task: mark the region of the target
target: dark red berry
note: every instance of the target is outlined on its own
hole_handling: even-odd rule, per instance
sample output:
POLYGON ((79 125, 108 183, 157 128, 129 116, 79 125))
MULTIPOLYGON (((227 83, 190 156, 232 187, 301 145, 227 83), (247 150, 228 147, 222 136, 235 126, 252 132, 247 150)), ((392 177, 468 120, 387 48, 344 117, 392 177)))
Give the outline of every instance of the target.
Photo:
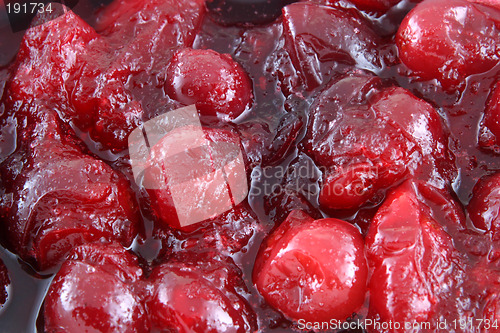
POLYGON ((476 228, 490 232, 494 240, 500 240, 500 173, 493 174, 494 175, 481 179, 474 188, 472 197, 467 208, 469 213, 470 218, 476 228))
POLYGON ((210 50, 181 49, 174 54, 167 70, 165 89, 169 96, 186 105, 195 104, 202 115, 215 116, 231 120, 239 116, 250 105, 252 98, 252 86, 249 78, 240 65, 233 60, 230 55, 217 53, 216 51, 210 50))
POLYGON ((490 69, 498 63, 499 57, 500 34, 498 28, 500 21, 500 12, 490 7, 476 5, 472 1, 460 0, 427 0, 420 3, 405 17, 398 30, 396 41, 402 62, 424 80, 438 79, 446 90, 463 84, 466 77, 470 75, 484 72, 490 69))
POLYGON ((149 331, 149 323, 145 309, 135 289, 140 287, 140 280, 143 274, 137 263, 137 259, 118 245, 89 244, 76 248, 70 258, 63 265, 51 284, 45 299, 44 309, 45 333, 71 332, 133 332, 140 333, 149 331))
POLYGON ((224 262, 213 258, 191 258, 187 255, 181 255, 181 260, 174 260, 156 267, 149 278, 151 285, 151 295, 147 304, 151 319, 152 326, 162 331, 211 333, 224 332, 252 332, 256 330, 255 315, 246 301, 236 292, 236 288, 242 288, 242 282, 236 267, 229 262, 224 262))
POLYGON ((3 224, 7 244, 25 260, 32 262, 40 269, 46 269, 59 263, 74 246, 96 240, 118 241, 126 246, 130 245, 140 229, 140 219, 133 194, 125 177, 100 160, 85 153, 81 145, 71 134, 64 131, 59 119, 52 110, 39 106, 17 114, 19 122, 26 124, 27 128, 18 127, 18 138, 19 150, 1 165, 2 177, 11 201, 6 213, 6 220, 3 224))

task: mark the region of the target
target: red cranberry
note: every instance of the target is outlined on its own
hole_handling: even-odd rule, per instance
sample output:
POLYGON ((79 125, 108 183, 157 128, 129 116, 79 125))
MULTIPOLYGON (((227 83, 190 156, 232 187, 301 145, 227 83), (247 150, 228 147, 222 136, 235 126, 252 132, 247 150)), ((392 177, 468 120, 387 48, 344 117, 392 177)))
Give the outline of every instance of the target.
POLYGON ((481 327, 485 333, 493 333, 498 332, 500 319, 500 290, 497 289, 496 293, 490 294, 487 299, 485 306, 483 310, 483 320, 481 327))
POLYGON ((375 204, 379 203, 386 189, 396 184, 409 174, 433 182, 436 186, 443 187, 455 177, 456 171, 439 115, 431 105, 413 96, 408 90, 397 87, 383 89, 379 79, 369 75, 353 73, 333 82, 330 86, 320 94, 311 108, 311 119, 306 136, 305 147, 307 152, 323 170, 324 180, 319 199, 321 206, 328 209, 356 209, 367 203, 375 204))
POLYGON ((140 218, 137 211, 134 196, 126 179, 102 161, 84 153, 80 144, 70 135, 66 134, 53 111, 40 108, 30 110, 26 117, 18 112, 18 122, 27 124, 28 128, 18 127, 20 149, 2 165, 2 177, 12 200, 4 225, 7 243, 25 260, 34 261, 37 268, 46 269, 59 263, 74 246, 100 239, 117 241, 126 246, 130 245, 140 229, 140 218))
POLYGON ((476 5, 470 1, 462 0, 426 0, 417 5, 405 18, 399 28, 396 40, 401 61, 423 79, 427 80, 434 79, 439 80, 445 89, 450 89, 464 83, 465 78, 470 75, 487 71, 499 62, 498 45, 500 45, 500 33, 497 27, 500 21, 500 13, 492 8, 476 5))
POLYGON ((193 230, 195 224, 215 217, 231 209, 245 198, 248 191, 247 178, 239 137, 233 132, 228 130, 187 126, 173 130, 160 139, 151 149, 150 155, 146 168, 143 184, 153 200, 153 208, 161 222, 181 230, 193 230))
POLYGON ((149 279, 151 286, 151 295, 147 305, 153 327, 165 331, 210 333, 223 332, 252 332, 256 330, 255 315, 245 300, 236 292, 235 288, 242 288, 242 282, 236 267, 228 262, 223 262, 213 258, 193 258, 185 255, 179 260, 173 260, 154 269, 149 279))
POLYGON ((496 154, 500 153, 500 83, 497 82, 494 88, 489 97, 484 115, 480 125, 480 128, 478 140, 480 147, 485 149, 494 151, 496 154))
POLYGON ((257 257, 253 272, 253 280, 259 291, 268 303, 288 317, 295 320, 303 319, 309 321, 328 321, 332 319, 345 320, 360 308, 365 298, 367 271, 366 260, 364 254, 364 241, 358 230, 352 224, 332 218, 314 220, 302 211, 293 211, 288 217, 263 243, 257 257))
POLYGON ((493 175, 482 179, 476 184, 473 190, 473 195, 469 203, 468 208, 469 215, 471 220, 474 224, 474 226, 482 230, 490 232, 495 240, 500 240, 500 172, 493 175))
POLYGON ((44 302, 45 332, 50 333, 62 332, 148 332, 147 314, 140 298, 134 290, 142 275, 142 271, 139 267, 136 258, 117 245, 88 244, 75 249, 69 260, 65 262, 51 284, 44 302))
POLYGON ((252 88, 250 79, 238 63, 233 60, 229 54, 220 54, 212 50, 182 49, 175 53, 168 67, 165 88, 168 95, 186 105, 195 103, 201 114, 213 116, 218 115, 226 119, 233 119, 239 116, 250 104, 252 97, 252 88))
MULTIPOLYGON (((403 328, 405 322, 430 322, 434 330, 437 318, 443 318, 436 312, 439 308, 448 310, 447 315, 453 312, 453 306, 446 307, 448 299, 455 299, 452 290, 463 277, 463 273, 459 264, 459 256, 453 245, 453 241, 440 224, 445 218, 437 219, 443 206, 429 207, 421 198, 426 195, 419 187, 424 186, 411 181, 407 181, 391 192, 375 216, 367 234, 366 241, 368 262, 372 273, 370 280, 370 312, 375 316, 379 316, 381 322, 398 322, 403 328)), ((447 213, 446 218, 454 218, 447 213)), ((455 221, 458 225, 464 221, 455 221)))
POLYGON ((380 51, 383 42, 370 27, 366 20, 354 9, 333 8, 310 3, 295 3, 283 8, 283 31, 285 46, 295 69, 300 76, 306 89, 309 90, 326 83, 333 66, 332 61, 374 70, 382 67, 380 51), (327 64, 325 68, 321 67, 323 63, 327 64))

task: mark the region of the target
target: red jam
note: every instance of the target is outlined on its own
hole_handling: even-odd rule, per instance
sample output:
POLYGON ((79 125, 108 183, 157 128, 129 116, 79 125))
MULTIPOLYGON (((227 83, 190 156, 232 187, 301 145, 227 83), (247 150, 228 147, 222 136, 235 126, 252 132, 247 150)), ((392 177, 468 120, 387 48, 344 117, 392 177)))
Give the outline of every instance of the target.
POLYGON ((386 333, 391 332, 500 332, 500 4, 494 0, 307 0, 115 0, 106 4, 82 0, 71 10, 54 4, 54 11, 37 15, 30 30, 13 34, 5 21, 0 21, 0 255, 0 329, 9 332, 289 332, 312 331, 386 333), (194 111, 194 118, 174 116, 187 106, 194 111))

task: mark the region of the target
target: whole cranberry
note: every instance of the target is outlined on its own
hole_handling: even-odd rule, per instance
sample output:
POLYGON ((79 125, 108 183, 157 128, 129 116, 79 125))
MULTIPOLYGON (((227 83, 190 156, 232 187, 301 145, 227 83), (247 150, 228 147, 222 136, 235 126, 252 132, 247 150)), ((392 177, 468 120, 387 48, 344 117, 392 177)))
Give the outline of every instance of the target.
POLYGON ((61 262, 72 248, 87 242, 102 240, 119 242, 125 246, 129 246, 140 231, 141 221, 134 195, 127 179, 104 162, 88 154, 82 144, 64 126, 53 109, 40 106, 19 111, 16 115, 18 123, 26 124, 17 128, 19 149, 0 166, 2 180, 7 192, 11 194, 12 203, 6 211, 5 222, 0 225, 4 229, 5 240, 9 247, 23 259, 33 263, 35 267, 42 270, 53 267, 61 262))
POLYGON ((305 89, 311 90, 328 82, 333 68, 339 63, 373 70, 382 69, 384 61, 380 49, 385 45, 383 41, 370 26, 365 18, 354 8, 348 9, 337 7, 331 7, 305 2, 299 2, 283 7, 283 34, 285 49, 289 56, 296 72, 300 77, 302 85, 293 87, 294 91, 305 89))
POLYGON ((305 153, 311 156, 323 172, 323 178, 319 201, 321 208, 335 210, 358 209, 364 205, 376 205, 382 200, 387 189, 399 183, 406 177, 411 176, 431 182, 440 187, 444 187, 457 175, 453 156, 448 149, 447 137, 439 114, 430 104, 416 97, 407 90, 400 87, 383 87, 379 78, 364 73, 354 72, 333 81, 327 89, 323 90, 310 108, 310 120, 304 143, 305 153))
POLYGON ((364 241, 358 229, 349 223, 336 219, 330 218, 315 220, 301 211, 292 211, 286 220, 264 241, 258 254, 253 271, 253 280, 260 293, 269 304, 291 319, 313 321, 345 320, 360 308, 365 298, 367 267, 364 252, 364 241))
POLYGON ((212 255, 202 258, 195 254, 184 252, 181 256, 154 268, 149 280, 151 293, 148 299, 147 305, 153 327, 162 331, 209 333, 228 332, 252 332, 256 330, 255 315, 244 298, 237 293, 235 288, 244 289, 239 271, 231 261, 225 261, 212 255))
POLYGON ((229 54, 221 54, 212 50, 200 50, 185 48, 175 53, 167 69, 165 89, 169 96, 187 105, 195 103, 198 109, 202 115, 218 116, 231 120, 236 118, 250 105, 252 98, 252 85, 248 76, 239 64, 232 59, 229 54))
POLYGON ((438 79, 446 90, 463 84, 466 77, 472 74, 485 72, 497 64, 499 60, 498 52, 500 43, 500 35, 498 27, 500 20, 500 13, 493 8, 477 5, 467 0, 427 0, 418 4, 405 18, 399 28, 396 39, 401 61, 424 80, 438 79))
POLYGON ((139 287, 142 270, 138 267, 137 259, 118 245, 105 245, 96 243, 84 245, 75 249, 69 260, 64 263, 54 279, 45 298, 44 309, 45 332, 49 333, 68 332, 131 332, 140 333, 148 331, 148 324, 146 312, 140 298, 133 288, 139 287))

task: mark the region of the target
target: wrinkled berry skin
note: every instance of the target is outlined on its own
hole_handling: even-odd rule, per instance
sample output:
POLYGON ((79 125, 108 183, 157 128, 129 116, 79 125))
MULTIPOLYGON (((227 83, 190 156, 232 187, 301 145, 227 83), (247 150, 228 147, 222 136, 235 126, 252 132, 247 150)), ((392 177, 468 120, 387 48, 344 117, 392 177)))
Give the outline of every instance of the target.
POLYGON ((408 91, 399 87, 384 87, 378 77, 354 72, 335 80, 318 97, 310 109, 310 120, 304 143, 305 152, 320 166, 324 177, 319 199, 322 208, 338 210, 357 209, 367 204, 377 204, 383 199, 384 191, 400 182, 408 176, 414 176, 428 181, 439 187, 443 187, 450 183, 457 174, 453 156, 448 149, 448 141, 439 114, 430 104, 417 98, 408 91))
POLYGON ((468 206, 468 210, 470 218, 476 228, 491 233, 492 239, 495 240, 500 240, 500 173, 493 174, 495 175, 485 177, 476 184, 473 190, 473 194, 468 206))
POLYGON ((149 88, 147 95, 164 95, 161 87, 153 88, 159 80, 164 80, 165 71, 172 56, 178 49, 191 46, 201 23, 205 10, 203 1, 180 1, 176 0, 156 1, 116 0, 100 12, 96 26, 97 31, 70 10, 56 18, 46 13, 39 16, 39 25, 27 30, 20 47, 14 66, 14 76, 9 84, 9 97, 15 102, 21 100, 25 102, 33 100, 48 102, 52 106, 57 104, 57 112, 63 121, 77 128, 97 143, 100 150, 122 151, 127 148, 127 136, 148 116, 147 112, 168 111, 174 103, 164 96, 154 98, 154 102, 162 107, 149 105, 152 97, 144 97, 144 91, 149 88))
POLYGON ((248 192, 246 180, 246 171, 239 138, 237 134, 229 130, 204 127, 186 126, 172 131, 165 135, 152 147, 147 163, 143 184, 153 201, 153 209, 157 216, 160 225, 168 225, 176 229, 187 231, 195 229, 197 224, 208 219, 212 219, 229 210, 242 201, 248 192), (175 147, 183 147, 183 151, 177 151, 175 147))
MULTIPOLYGON (((432 322, 432 329, 436 329, 436 319, 443 315, 449 320, 457 315, 456 304, 449 304, 448 299, 458 299, 462 292, 458 288, 464 276, 463 266, 459 253, 454 247, 453 241, 443 226, 448 226, 448 229, 459 229, 464 222, 464 216, 450 198, 437 206, 436 198, 445 198, 436 190, 423 183, 407 181, 392 191, 391 191, 373 219, 366 237, 367 256, 371 274, 369 285, 370 295, 370 312, 372 316, 379 316, 381 322, 399 322, 402 328, 391 330, 391 332, 404 332, 404 322, 432 322)), ((376 328, 371 332, 380 332, 376 328)))
POLYGON ((123 175, 114 170, 107 164, 86 153, 80 142, 70 134, 53 111, 42 106, 38 106, 18 110, 17 121, 25 126, 18 127, 18 150, 0 165, 1 177, 11 201, 4 207, 5 221, 1 224, 5 241, 11 250, 39 269, 48 269, 60 263, 71 249, 78 245, 96 240, 116 241, 126 246, 130 245, 141 229, 141 222, 134 196, 129 183, 123 175))
POLYGON ((166 93, 172 98, 186 105, 195 104, 202 115, 214 116, 218 115, 223 118, 232 120, 239 116, 250 105, 252 98, 252 87, 250 79, 238 63, 233 60, 230 55, 217 53, 216 51, 209 50, 182 49, 174 54, 168 67, 165 88, 166 93))
POLYGON ((490 69, 498 63, 499 59, 500 32, 498 27, 500 20, 500 11, 494 8, 475 4, 471 1, 461 0, 427 0, 418 4, 405 18, 400 26, 396 37, 396 41, 401 61, 412 70, 422 79, 426 80, 437 79, 445 89, 451 89, 464 84, 465 78, 472 74, 482 73, 490 69))
POLYGON ((48 291, 44 305, 45 332, 49 333, 70 332, 99 332, 106 333, 115 332, 140 333, 149 331, 147 314, 140 298, 134 290, 140 285, 142 271, 137 264, 137 259, 118 245, 105 245, 96 243, 86 245, 76 248, 68 260, 64 263, 54 279, 48 291))
POLYGON ((363 238, 357 229, 349 223, 333 218, 314 220, 302 211, 292 211, 288 217, 263 243, 257 257, 253 272, 253 281, 261 294, 269 304, 291 319, 313 321, 345 320, 360 308, 365 298, 367 271, 363 238))
POLYGON ((13 103, 20 100, 27 104, 35 100, 37 104, 46 103, 52 107, 57 104, 57 112, 64 121, 74 125, 82 131, 88 132, 92 138, 106 148, 120 150, 126 148, 126 135, 140 123, 142 109, 126 90, 121 76, 107 71, 111 65, 109 59, 105 59, 102 51, 107 50, 109 47, 90 26, 71 11, 68 12, 54 19, 41 16, 48 22, 29 29, 23 39, 15 64, 14 76, 8 85, 9 97, 13 103))
POLYGON ((255 314, 244 298, 238 295, 236 288, 241 290, 243 286, 240 274, 235 266, 228 260, 219 260, 215 257, 192 256, 180 254, 180 257, 154 268, 149 279, 151 294, 147 304, 151 319, 152 326, 160 331, 173 330, 180 333, 189 332, 206 333, 229 332, 252 332, 257 329, 255 314))
POLYGON ((383 41, 370 27, 363 16, 355 9, 334 8, 311 3, 298 2, 287 6, 283 9, 283 30, 284 46, 296 73, 300 78, 301 84, 295 83, 291 91, 311 90, 327 83, 333 66, 337 63, 358 66, 365 69, 374 70, 380 69, 385 61, 382 56, 384 54, 381 50, 384 45, 383 41))

